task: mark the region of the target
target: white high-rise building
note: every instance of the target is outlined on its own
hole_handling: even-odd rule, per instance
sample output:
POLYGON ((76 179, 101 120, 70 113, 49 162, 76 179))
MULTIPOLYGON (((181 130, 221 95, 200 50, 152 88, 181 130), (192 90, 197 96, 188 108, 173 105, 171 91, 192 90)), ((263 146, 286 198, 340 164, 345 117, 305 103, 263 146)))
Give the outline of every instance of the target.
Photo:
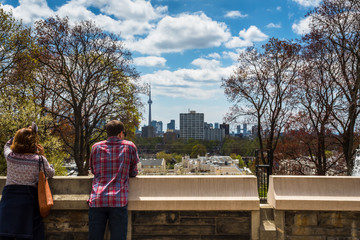
POLYGON ((196 111, 189 111, 189 113, 180 113, 180 138, 187 139, 204 139, 204 113, 196 113, 196 111))

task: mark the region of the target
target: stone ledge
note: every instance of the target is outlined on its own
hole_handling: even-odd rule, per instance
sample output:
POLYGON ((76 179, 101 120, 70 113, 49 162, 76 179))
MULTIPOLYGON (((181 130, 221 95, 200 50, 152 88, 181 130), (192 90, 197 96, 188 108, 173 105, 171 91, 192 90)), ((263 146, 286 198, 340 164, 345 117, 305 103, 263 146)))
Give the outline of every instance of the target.
POLYGON ((270 176, 270 179, 268 195, 268 203, 273 206, 277 210, 306 210, 329 211, 360 211, 360 189, 355 186, 360 186, 360 177, 356 177, 314 176, 270 176))
POLYGON ((160 198, 158 199, 144 199, 140 201, 136 201, 134 200, 130 201, 128 206, 129 210, 139 211, 168 210, 184 210, 182 211, 191 210, 215 211, 224 210, 230 211, 233 210, 246 210, 250 211, 259 209, 253 204, 259 200, 255 199, 221 199, 195 198, 191 198, 175 200, 171 200, 166 198, 160 198))
POLYGON ((221 210, 245 210, 250 211, 255 210, 259 210, 259 200, 257 188, 257 180, 255 176, 214 176, 208 175, 206 176, 140 176, 130 180, 129 205, 129 210, 221 210))
POLYGON ((86 194, 55 194, 53 195, 54 205, 52 209, 57 210, 84 210, 88 209, 88 206, 87 201, 90 195, 86 194))
MULTIPOLYGON (((135 178, 130 178, 129 205, 129 210, 135 211, 140 210, 200 210, 205 211, 218 210, 242 210, 246 211, 259 210, 259 199, 257 189, 257 181, 255 176, 210 176, 139 176, 135 178)), ((91 188, 92 177, 55 177, 49 181, 54 200, 54 210, 84 210, 88 208, 87 203, 91 188)), ((6 178, 0 176, 0 191, 5 184, 6 178)))

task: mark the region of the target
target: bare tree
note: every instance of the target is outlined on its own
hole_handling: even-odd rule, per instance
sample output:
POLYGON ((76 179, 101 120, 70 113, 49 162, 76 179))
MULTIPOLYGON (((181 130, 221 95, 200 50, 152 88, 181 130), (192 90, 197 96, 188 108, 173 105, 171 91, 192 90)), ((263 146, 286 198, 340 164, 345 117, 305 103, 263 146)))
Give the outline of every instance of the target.
POLYGON ((332 125, 334 120, 332 114, 337 100, 341 96, 337 90, 336 86, 327 69, 333 67, 334 61, 328 61, 329 55, 321 39, 321 35, 314 32, 302 38, 305 45, 302 53, 303 59, 302 64, 299 68, 299 77, 296 82, 297 87, 294 95, 299 107, 299 111, 292 127, 294 129, 300 129, 304 131, 303 138, 299 136, 306 147, 307 151, 306 155, 316 168, 316 174, 320 175, 324 175, 340 160, 329 155, 327 151, 334 145, 334 137, 332 133, 332 125))
POLYGON ((355 122, 359 114, 359 110, 357 106, 359 101, 360 75, 360 2, 357 0, 323 0, 319 7, 315 8, 315 10, 309 13, 312 19, 311 34, 322 34, 320 39, 327 54, 325 55, 327 62, 325 65, 327 72, 339 91, 341 98, 338 98, 333 110, 332 115, 335 121, 333 125, 339 135, 338 139, 342 145, 345 161, 346 159, 348 174, 350 175, 353 169, 354 141, 354 132, 355 122))
POLYGON ((35 23, 35 34, 37 38, 37 43, 41 50, 34 54, 35 59, 40 62, 41 68, 37 75, 37 83, 42 87, 39 89, 40 101, 46 113, 52 115, 55 120, 54 127, 60 135, 67 146, 72 157, 75 161, 80 175, 88 175, 88 159, 92 143, 98 140, 102 134, 103 125, 111 118, 120 118, 126 123, 130 123, 134 126, 138 124, 139 116, 137 109, 139 103, 138 94, 138 88, 136 82, 138 74, 131 66, 131 53, 125 50, 119 36, 107 33, 97 27, 90 21, 84 21, 71 26, 67 18, 56 17, 45 20, 41 20, 35 23))
POLYGON ((249 48, 239 56, 239 64, 233 74, 227 79, 223 79, 222 85, 225 89, 225 93, 230 101, 234 103, 232 111, 233 120, 242 115, 251 116, 256 119, 260 149, 260 153, 262 161, 270 165, 271 172, 273 166, 274 154, 281 132, 284 127, 291 112, 292 106, 292 97, 294 84, 297 74, 297 67, 300 57, 299 58, 300 45, 289 41, 283 41, 272 38, 263 47, 262 54, 253 48, 249 48), (268 151, 265 159, 264 151, 268 151))

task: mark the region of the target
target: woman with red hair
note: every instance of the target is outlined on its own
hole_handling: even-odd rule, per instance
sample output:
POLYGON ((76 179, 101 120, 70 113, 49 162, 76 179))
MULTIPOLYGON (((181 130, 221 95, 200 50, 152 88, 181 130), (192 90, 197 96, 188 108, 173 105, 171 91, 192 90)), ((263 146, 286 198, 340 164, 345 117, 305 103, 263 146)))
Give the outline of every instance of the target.
POLYGON ((52 177, 55 172, 53 166, 49 164, 44 155, 44 148, 38 142, 38 136, 36 127, 23 128, 17 131, 14 138, 10 139, 5 145, 4 150, 7 166, 7 177, 5 186, 2 193, 2 198, 0 204, 0 235, 1 239, 33 239, 40 240, 45 239, 44 226, 40 215, 37 197, 37 183, 38 181, 40 154, 44 162, 45 169, 47 177, 52 177))

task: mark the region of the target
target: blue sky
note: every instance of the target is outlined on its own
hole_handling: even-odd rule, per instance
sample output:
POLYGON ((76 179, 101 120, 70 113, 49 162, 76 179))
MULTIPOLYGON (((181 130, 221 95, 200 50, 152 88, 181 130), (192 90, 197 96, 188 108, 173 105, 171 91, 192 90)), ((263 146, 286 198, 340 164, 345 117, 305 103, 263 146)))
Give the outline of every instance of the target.
MULTIPOLYGON (((22 19, 24 24, 30 25, 36 20, 56 15, 69 17, 71 21, 78 21, 92 19, 103 29, 120 35, 128 48, 133 54, 134 64, 141 76, 141 83, 152 83, 152 119, 162 121, 165 127, 171 119, 175 119, 177 128, 179 127, 179 113, 186 113, 189 109, 204 113, 206 123, 222 122, 225 115, 231 105, 226 99, 221 83, 221 79, 228 77, 236 66, 236 61, 239 53, 249 46, 260 46, 272 37, 283 39, 296 39, 309 30, 308 21, 305 14, 319 4, 320 0, 153 0, 149 1, 139 0, 70 0, 66 1, 58 0, 0 0, 5 9, 11 11, 17 19, 22 19)), ((142 125, 147 123, 148 109, 146 104, 147 96, 142 96, 144 104, 142 125)))

